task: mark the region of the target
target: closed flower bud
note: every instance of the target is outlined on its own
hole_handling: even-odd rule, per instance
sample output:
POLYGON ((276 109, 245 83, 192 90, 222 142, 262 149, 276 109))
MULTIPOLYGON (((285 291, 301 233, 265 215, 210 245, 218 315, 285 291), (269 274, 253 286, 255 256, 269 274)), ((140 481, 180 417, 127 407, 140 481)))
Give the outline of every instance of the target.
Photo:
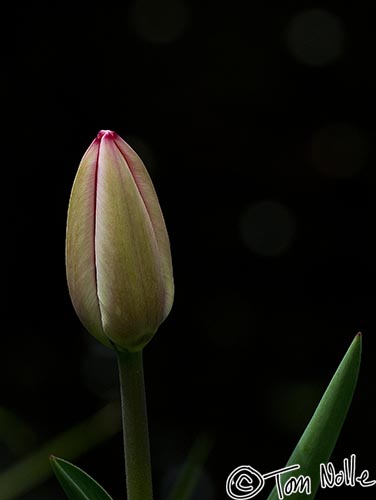
POLYGON ((174 289, 169 240, 163 217, 153 185, 142 161, 127 143, 112 131, 101 131, 86 152, 79 166, 72 190, 68 210, 66 244, 66 266, 69 291, 76 312, 86 329, 105 345, 121 350, 136 351, 142 349, 151 338, 172 308, 174 289))

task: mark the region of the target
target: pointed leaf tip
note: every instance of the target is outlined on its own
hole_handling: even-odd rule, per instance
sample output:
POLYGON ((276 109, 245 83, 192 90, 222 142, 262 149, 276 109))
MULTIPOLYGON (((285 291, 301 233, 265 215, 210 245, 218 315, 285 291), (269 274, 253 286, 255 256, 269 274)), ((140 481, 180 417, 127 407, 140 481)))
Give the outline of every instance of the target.
POLYGON ((49 458, 54 472, 58 480, 69 500, 112 500, 108 493, 91 477, 81 469, 67 461, 51 455, 49 458))
MULTIPOLYGON (((311 480, 311 494, 305 498, 313 499, 320 484, 320 463, 328 463, 350 406, 357 382, 361 358, 362 336, 359 332, 354 338, 337 369, 311 419, 286 465, 300 464, 299 475, 309 476, 311 480)), ((275 487, 269 496, 267 500, 277 500, 278 495, 275 487)), ((281 481, 284 485, 289 477, 297 475, 293 473, 287 473, 281 481)), ((288 497, 293 500, 299 500, 302 496, 298 493, 288 497)))

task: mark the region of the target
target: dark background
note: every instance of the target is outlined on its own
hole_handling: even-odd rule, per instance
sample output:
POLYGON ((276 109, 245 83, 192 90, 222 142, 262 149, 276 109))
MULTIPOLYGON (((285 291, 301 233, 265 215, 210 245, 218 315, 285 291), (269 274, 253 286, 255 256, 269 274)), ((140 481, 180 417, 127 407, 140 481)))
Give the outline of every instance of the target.
MULTIPOLYGON (((343 458, 356 452, 360 468, 368 468, 376 479, 375 444, 376 253, 375 96, 375 16, 357 4, 339 7, 329 2, 283 2, 283 8, 268 3, 248 10, 245 4, 189 3, 179 0, 140 0, 116 5, 102 3, 83 12, 59 6, 14 8, 2 21, 9 29, 1 70, 2 110, 2 164, 4 304, 0 358, 0 403, 30 427, 35 437, 25 454, 90 415, 117 396, 116 361, 83 330, 71 306, 65 279, 64 252, 66 210, 73 178, 82 155, 100 129, 113 129, 136 149, 151 172, 170 234, 176 286, 174 309, 144 352, 156 500, 165 498, 168 479, 183 459, 195 437, 206 428, 215 432, 216 442, 207 462, 198 499, 224 499, 226 475, 243 462, 265 472, 284 466, 320 397, 356 332, 363 331, 363 358, 358 388, 332 460, 340 467, 343 458)), ((74 461, 99 480, 114 498, 124 498, 122 445, 120 434, 74 461)), ((61 499, 65 498, 53 477, 21 499, 61 499)), ((374 490, 319 491, 318 498, 372 498, 374 490)), ((1 443, 0 462, 3 470, 20 458, 1 443)))

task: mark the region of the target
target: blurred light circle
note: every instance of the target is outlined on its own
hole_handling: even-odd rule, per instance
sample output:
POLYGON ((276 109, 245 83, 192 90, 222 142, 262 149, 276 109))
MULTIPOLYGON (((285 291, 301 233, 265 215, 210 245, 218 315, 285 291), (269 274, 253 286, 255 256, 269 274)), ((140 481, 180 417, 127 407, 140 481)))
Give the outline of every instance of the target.
POLYGON ((254 253, 265 256, 277 256, 283 253, 290 247, 295 231, 295 218, 289 209, 284 205, 275 201, 261 201, 250 206, 245 210, 241 217, 240 224, 240 229, 241 237, 246 246, 254 253))
POLYGON ((162 0, 155 2, 152 0, 135 0, 131 13, 131 20, 133 28, 139 37, 149 42, 156 43, 170 43, 175 41, 185 33, 189 20, 189 11, 186 3, 182 0, 162 0))
POLYGON ((327 124, 313 134, 311 142, 309 155, 312 163, 317 170, 323 174, 334 177, 347 178, 355 175, 361 170, 367 159, 370 145, 366 136, 360 129, 350 123, 342 122, 335 122, 327 124))
POLYGON ((301 63, 312 66, 324 66, 330 64, 342 55, 344 48, 345 30, 342 21, 335 15, 323 9, 310 9, 297 14, 290 22, 287 29, 287 46, 292 55, 301 63))

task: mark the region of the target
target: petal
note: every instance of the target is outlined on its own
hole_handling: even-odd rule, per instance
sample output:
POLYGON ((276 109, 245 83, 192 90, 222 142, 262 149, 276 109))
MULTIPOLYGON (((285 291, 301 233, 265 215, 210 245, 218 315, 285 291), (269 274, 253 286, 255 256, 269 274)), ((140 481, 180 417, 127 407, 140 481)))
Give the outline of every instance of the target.
POLYGON ((97 292, 97 281, 95 263, 95 248, 94 244, 95 234, 96 189, 97 179, 97 168, 100 140, 98 136, 86 152, 79 166, 72 189, 68 210, 66 248, 66 266, 68 286, 73 305, 77 314, 87 330, 103 343, 111 347, 103 331, 97 292))
POLYGON ((99 154, 97 181, 97 199, 95 245, 97 277, 97 286, 103 329, 106 335, 117 345, 124 346, 129 350, 142 348, 150 339, 161 322, 165 305, 164 295, 164 281, 160 263, 159 249, 152 224, 136 184, 125 160, 113 140, 113 132, 103 134, 99 154))
POLYGON ((169 239, 160 205, 153 184, 147 171, 141 159, 133 149, 118 135, 114 134, 115 143, 121 152, 126 161, 138 190, 142 198, 151 222, 159 250, 160 264, 162 268, 163 278, 165 289, 164 293, 165 297, 163 320, 169 313, 173 304, 174 292, 174 286, 172 265, 169 239))

